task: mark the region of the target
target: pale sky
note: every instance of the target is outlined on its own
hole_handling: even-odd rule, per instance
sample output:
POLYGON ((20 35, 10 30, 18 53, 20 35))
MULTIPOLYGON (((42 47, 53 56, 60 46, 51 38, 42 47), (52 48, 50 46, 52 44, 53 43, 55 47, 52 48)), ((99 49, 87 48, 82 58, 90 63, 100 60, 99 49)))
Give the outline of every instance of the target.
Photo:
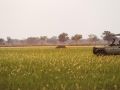
POLYGON ((104 30, 109 30, 114 33, 120 33, 120 0, 0 0, 0 38, 5 38, 8 36, 15 38, 22 39, 31 36, 37 36, 46 35, 50 37, 53 36, 60 34, 61 32, 65 32, 69 34, 70 36, 76 34, 76 33, 83 34, 84 38, 88 36, 87 35, 91 33, 100 36, 104 30))

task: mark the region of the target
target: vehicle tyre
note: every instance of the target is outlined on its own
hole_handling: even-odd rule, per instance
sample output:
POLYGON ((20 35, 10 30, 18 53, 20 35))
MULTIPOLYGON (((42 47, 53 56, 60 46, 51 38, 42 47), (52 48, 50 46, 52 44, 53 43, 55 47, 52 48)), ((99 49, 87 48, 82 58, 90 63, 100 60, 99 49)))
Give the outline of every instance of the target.
POLYGON ((106 54, 104 50, 98 50, 97 53, 97 55, 105 55, 106 54))

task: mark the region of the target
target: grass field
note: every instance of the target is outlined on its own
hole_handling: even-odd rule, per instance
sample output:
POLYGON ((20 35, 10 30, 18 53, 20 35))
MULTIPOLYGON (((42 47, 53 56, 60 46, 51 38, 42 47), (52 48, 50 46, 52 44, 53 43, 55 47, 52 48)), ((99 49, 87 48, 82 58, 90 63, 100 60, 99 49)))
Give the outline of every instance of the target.
POLYGON ((90 47, 76 47, 72 48, 69 47, 65 49, 55 49, 53 46, 52 48, 48 47, 41 47, 43 48, 36 47, 37 48, 33 47, 29 48, 0 48, 0 90, 120 90, 120 56, 96 56, 92 54, 92 48, 90 47))

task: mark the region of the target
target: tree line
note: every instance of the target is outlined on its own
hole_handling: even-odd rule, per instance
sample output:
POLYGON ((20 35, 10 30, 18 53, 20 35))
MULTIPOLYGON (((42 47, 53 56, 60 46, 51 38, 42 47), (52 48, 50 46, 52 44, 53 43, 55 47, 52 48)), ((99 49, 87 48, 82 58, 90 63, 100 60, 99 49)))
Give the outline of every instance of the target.
POLYGON ((94 44, 100 45, 110 43, 113 39, 114 38, 118 38, 112 35, 114 34, 109 31, 104 31, 102 34, 102 39, 99 39, 97 35, 93 34, 88 35, 88 38, 86 39, 84 39, 82 34, 76 34, 71 37, 68 37, 70 36, 66 33, 62 33, 57 36, 54 36, 50 38, 46 37, 48 36, 33 37, 29 37, 26 39, 21 40, 15 39, 10 38, 12 37, 7 37, 7 40, 5 40, 2 38, 0 38, 0 45, 3 46, 11 46, 24 45, 22 46, 27 45, 57 45, 61 44, 70 45, 96 45, 94 44))

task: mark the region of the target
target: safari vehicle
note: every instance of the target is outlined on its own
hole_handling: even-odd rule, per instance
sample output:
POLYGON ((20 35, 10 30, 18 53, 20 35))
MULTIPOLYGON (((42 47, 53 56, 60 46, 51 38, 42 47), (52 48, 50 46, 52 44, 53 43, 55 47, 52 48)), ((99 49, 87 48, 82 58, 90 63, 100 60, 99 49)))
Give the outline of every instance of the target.
MULTIPOLYGON (((93 54, 100 55, 120 55, 120 41, 119 39, 118 44, 115 44, 116 39, 113 39, 113 40, 112 44, 106 46, 98 47, 93 47, 93 54)), ((120 34, 114 34, 114 36, 120 36, 120 34)))

